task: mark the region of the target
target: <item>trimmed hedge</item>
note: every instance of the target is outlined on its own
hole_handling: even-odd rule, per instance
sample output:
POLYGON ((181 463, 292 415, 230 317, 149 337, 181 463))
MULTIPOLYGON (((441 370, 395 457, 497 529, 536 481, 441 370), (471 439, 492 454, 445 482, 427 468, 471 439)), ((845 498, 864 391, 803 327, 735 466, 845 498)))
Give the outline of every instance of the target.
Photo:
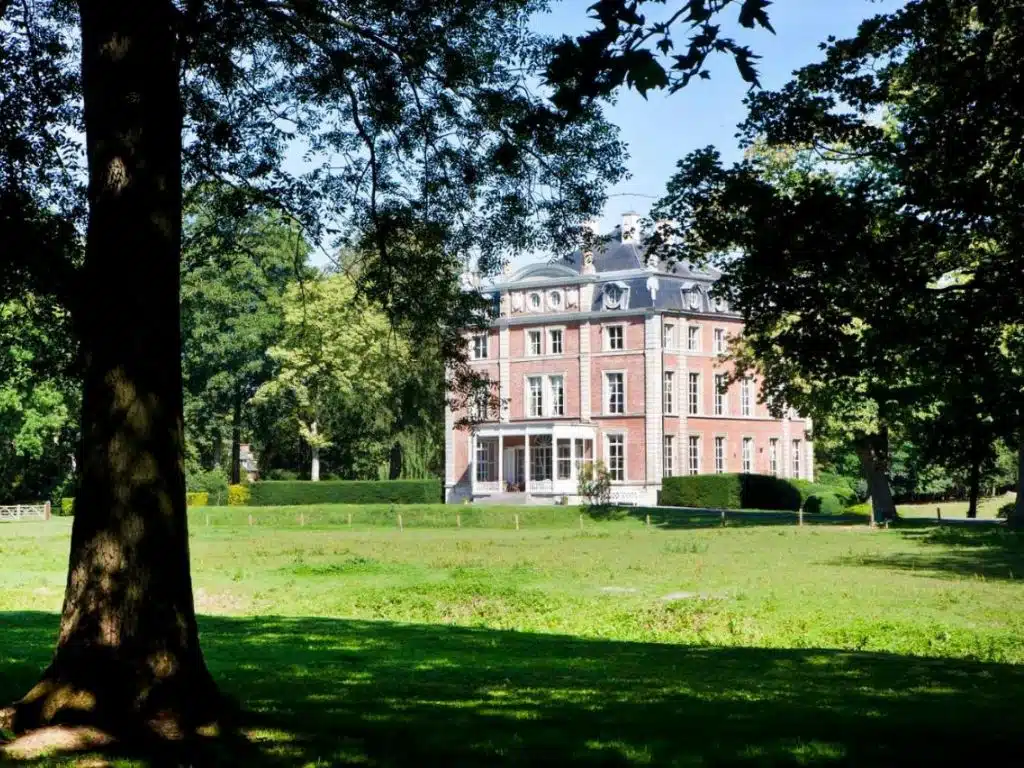
POLYGON ((714 474, 664 478, 660 501, 661 505, 700 508, 733 509, 750 509, 799 511, 802 501, 801 494, 791 481, 768 475, 744 474, 714 474))
POLYGON ((801 497, 801 502, 805 503, 812 495, 831 494, 836 496, 845 508, 860 502, 855 491, 845 485, 829 485, 801 479, 795 479, 787 481, 797 489, 801 497))
POLYGON ((238 484, 228 486, 227 503, 228 506, 244 506, 249 504, 250 500, 250 491, 248 485, 238 484))
POLYGON ((420 480, 356 481, 260 481, 249 485, 250 495, 249 504, 253 506, 284 506, 314 504, 397 504, 438 503, 442 496, 440 481, 436 479, 420 480))
POLYGON ((840 498, 835 493, 816 493, 811 495, 805 500, 803 508, 805 512, 813 514, 832 515, 837 515, 842 514, 845 510, 845 506, 840 498))

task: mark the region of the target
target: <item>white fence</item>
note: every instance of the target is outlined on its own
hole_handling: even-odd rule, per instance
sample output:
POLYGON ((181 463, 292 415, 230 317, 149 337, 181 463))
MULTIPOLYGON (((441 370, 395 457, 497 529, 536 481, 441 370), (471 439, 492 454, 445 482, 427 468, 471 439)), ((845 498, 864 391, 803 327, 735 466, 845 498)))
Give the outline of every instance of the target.
POLYGON ((12 522, 28 520, 49 520, 51 516, 51 506, 49 501, 42 504, 30 504, 0 505, 0 522, 12 522))

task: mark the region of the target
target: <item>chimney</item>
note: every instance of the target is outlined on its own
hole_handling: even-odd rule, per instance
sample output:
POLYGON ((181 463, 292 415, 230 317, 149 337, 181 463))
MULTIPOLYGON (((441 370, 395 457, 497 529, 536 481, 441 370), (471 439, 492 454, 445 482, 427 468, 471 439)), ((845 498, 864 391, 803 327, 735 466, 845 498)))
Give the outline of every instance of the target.
POLYGON ((640 240, 640 215, 635 212, 631 211, 623 214, 621 229, 621 243, 626 243, 639 244, 640 240))

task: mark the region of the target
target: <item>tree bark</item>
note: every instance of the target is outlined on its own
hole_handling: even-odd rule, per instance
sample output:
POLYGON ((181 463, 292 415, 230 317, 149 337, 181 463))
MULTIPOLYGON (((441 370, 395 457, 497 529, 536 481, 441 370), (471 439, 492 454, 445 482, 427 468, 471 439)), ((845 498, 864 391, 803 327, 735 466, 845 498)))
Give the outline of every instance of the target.
POLYGON ((876 524, 896 518, 896 512, 889 485, 887 470, 887 438, 883 436, 864 436, 856 441, 856 449, 868 487, 872 506, 872 521, 876 524))
POLYGON ((320 448, 317 429, 317 425, 314 420, 310 425, 310 433, 312 438, 310 442, 312 458, 311 461, 311 470, 310 477, 311 481, 316 482, 320 480, 320 460, 319 456, 320 448))
POLYGON ((81 0, 82 70, 90 207, 78 322, 85 362, 82 409, 82 457, 71 543, 69 572, 56 652, 41 681, 15 706, 14 726, 19 732, 50 723, 86 723, 114 733, 180 734, 208 721, 220 703, 199 645, 190 574, 183 463, 183 414, 179 314, 182 116, 171 2, 144 3, 133 0, 81 0))
POLYGON ((242 405, 242 391, 241 386, 236 386, 234 402, 232 429, 231 473, 230 474, 232 484, 238 484, 241 482, 240 459, 241 431, 242 405))
POLYGON ((394 480, 400 479, 402 470, 403 460, 403 453, 401 444, 396 440, 391 449, 389 457, 389 479, 394 480))
POLYGON ((975 453, 972 459, 969 481, 969 505, 966 518, 973 519, 977 517, 980 492, 981 474, 981 466, 982 460, 980 454, 975 453))
POLYGON ((1022 429, 1018 445, 1018 473, 1016 487, 1016 498, 1012 522, 1016 525, 1024 524, 1024 429, 1022 429))

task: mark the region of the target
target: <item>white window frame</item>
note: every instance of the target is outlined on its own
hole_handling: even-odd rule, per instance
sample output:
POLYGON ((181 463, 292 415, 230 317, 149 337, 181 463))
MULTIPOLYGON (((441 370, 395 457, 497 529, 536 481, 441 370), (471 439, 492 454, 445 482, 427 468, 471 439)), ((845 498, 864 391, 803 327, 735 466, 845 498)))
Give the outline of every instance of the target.
POLYGON ((741 464, 742 472, 749 474, 753 473, 754 467, 756 447, 753 436, 743 436, 741 444, 741 464))
POLYGON ((611 482, 616 483, 622 483, 626 481, 627 473, 627 442, 626 435, 623 431, 606 432, 604 436, 605 452, 605 462, 611 482), (612 461, 611 451, 613 437, 621 441, 622 455, 621 477, 616 477, 616 471, 612 461))
POLYGON ((526 303, 529 311, 534 312, 542 312, 544 308, 544 299, 542 293, 535 291, 531 291, 526 296, 526 303), (535 297, 539 300, 535 305, 533 301, 535 297))
POLYGON ((676 327, 675 323, 663 322, 662 330, 663 342, 663 348, 668 349, 676 349, 675 334, 676 327))
POLYGON ((474 458, 474 475, 477 482, 496 482, 498 477, 497 468, 497 438, 478 438, 476 444, 476 454, 474 458), (489 471, 481 472, 482 468, 489 468, 489 471))
POLYGON ((524 332, 525 343, 524 348, 524 354, 528 357, 535 357, 542 356, 544 351, 544 331, 541 329, 526 329, 524 332), (537 334, 537 342, 536 351, 534 351, 532 340, 534 334, 537 334))
POLYGON ((675 415, 675 370, 665 370, 663 373, 663 400, 662 404, 663 408, 663 414, 668 415, 675 415))
POLYGON ((741 380, 741 390, 740 394, 741 404, 741 415, 745 417, 750 417, 754 416, 752 386, 754 381, 748 377, 741 380))
POLYGON ((603 350, 607 352, 620 351, 624 351, 627 349, 626 340, 626 328, 624 323, 615 323, 613 324, 605 324, 603 327, 603 350), (612 347, 611 340, 611 333, 612 329, 617 329, 621 335, 621 347, 616 348, 612 347))
POLYGON ((701 435, 688 435, 687 444, 687 470, 689 475, 699 475, 701 471, 701 435))
POLYGON ((488 359, 489 353, 489 334, 485 332, 471 335, 471 349, 472 359, 479 360, 488 359))
POLYGON ((574 447, 574 440, 571 438, 558 438, 555 442, 555 479, 564 481, 572 478, 573 469, 574 447), (561 450, 564 446, 568 448, 568 456, 562 457, 561 450), (566 469, 563 477, 563 462, 566 469))
POLYGON ((728 448, 726 435, 716 435, 714 439, 714 466, 716 474, 724 474, 727 470, 727 454, 728 448))
POLYGON ((625 370, 606 370, 602 372, 602 390, 604 411, 604 415, 611 416, 624 416, 627 412, 628 397, 627 396, 627 375, 625 370), (611 395, 610 376, 615 375, 621 376, 622 386, 622 411, 613 411, 611 407, 611 395))
POLYGON ((713 330, 713 352, 716 354, 721 354, 725 352, 727 348, 727 330, 722 327, 715 327, 713 330))
POLYGON ((663 435, 663 477, 671 477, 674 475, 675 461, 675 436, 670 434, 663 435))
POLYGON ((728 416, 728 387, 720 389, 719 384, 720 382, 724 384, 726 379, 726 374, 715 374, 713 383, 714 389, 714 416, 728 416))
POLYGON ((558 356, 565 354, 565 342, 566 330, 564 326, 546 327, 545 332, 547 347, 547 354, 558 356), (560 350, 556 352, 553 348, 554 344, 553 334, 559 333, 559 342, 560 350))
POLYGON ((699 324, 689 324, 687 327, 687 337, 686 352, 697 353, 701 352, 701 344, 702 326, 699 324))
POLYGON ((687 391, 686 406, 688 415, 701 415, 701 405, 702 401, 701 394, 701 374, 698 372, 689 372, 687 378, 687 391), (695 380, 696 386, 693 385, 695 380))
POLYGON ((566 377, 562 374, 551 374, 546 377, 546 381, 548 392, 549 416, 565 416, 565 402, 566 398, 565 385, 566 377), (556 399, 554 385, 556 379, 560 381, 561 387, 560 397, 556 399))
POLYGON ((779 456, 780 438, 769 438, 769 473, 773 476, 779 476, 779 456))
POLYGON ((481 389, 474 392, 471 399, 471 418, 476 421, 487 421, 489 414, 489 407, 490 391, 481 389))
POLYGON ((544 400, 545 383, 543 375, 528 375, 524 377, 524 390, 526 394, 526 414, 527 418, 541 418, 545 415, 544 400), (535 391, 532 383, 535 379, 540 382, 539 387, 536 391, 539 397, 539 408, 537 413, 534 412, 535 391))
POLYGON ((791 447, 791 459, 792 477, 798 479, 802 477, 801 472, 802 464, 800 455, 802 447, 802 441, 798 439, 793 439, 791 447))

